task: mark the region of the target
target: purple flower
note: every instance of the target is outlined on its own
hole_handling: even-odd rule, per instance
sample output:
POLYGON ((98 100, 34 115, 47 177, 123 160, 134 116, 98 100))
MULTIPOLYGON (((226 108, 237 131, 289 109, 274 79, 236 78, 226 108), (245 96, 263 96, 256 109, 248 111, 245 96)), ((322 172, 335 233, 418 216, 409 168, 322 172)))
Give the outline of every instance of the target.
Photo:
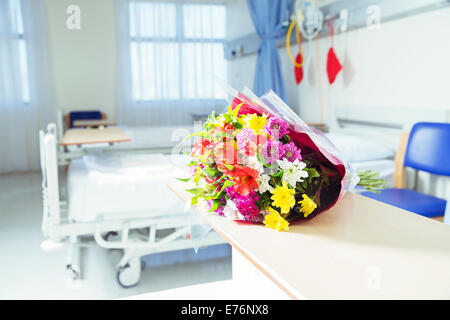
POLYGON ((267 163, 270 164, 276 161, 277 160, 281 159, 285 152, 285 150, 283 147, 282 143, 276 140, 268 140, 263 146, 261 151, 261 155, 265 158, 267 163))
POLYGON ((225 206, 220 206, 214 211, 217 215, 222 216, 224 216, 224 211, 223 213, 224 207, 225 206))
POLYGON ((234 199, 236 194, 237 194, 234 190, 232 186, 228 187, 224 189, 226 193, 229 198, 229 199, 233 200, 234 199))
POLYGON ((241 132, 236 135, 237 144, 241 150, 245 150, 250 142, 257 143, 257 138, 254 134, 252 130, 248 128, 244 128, 246 129, 241 130, 241 132))
MULTIPOLYGON (((230 200, 234 202, 238 211, 244 218, 244 220, 258 222, 260 218, 259 217, 260 209, 257 207, 256 202, 259 198, 256 191, 252 191, 247 196, 243 196, 238 193, 234 191, 232 187, 226 187, 225 190, 230 200)), ((223 208, 222 213, 223 215, 223 208)))
MULTIPOLYGON (((224 216, 223 210, 226 203, 226 199, 224 198, 220 200, 220 203, 216 210, 214 210, 215 213, 220 216, 224 216)), ((214 202, 214 200, 207 200, 205 203, 205 208, 208 212, 209 211, 212 209, 214 202)))
POLYGON ((208 212, 209 211, 212 209, 213 201, 214 200, 207 200, 205 203, 205 208, 208 212))
POLYGON ((282 147, 284 152, 284 158, 291 162, 295 161, 297 158, 300 162, 302 160, 301 151, 302 150, 298 149, 294 143, 295 142, 289 142, 291 143, 287 144, 282 147))
POLYGON ((279 139, 283 137, 288 131, 288 124, 284 121, 280 119, 275 117, 270 117, 272 118, 269 118, 267 123, 264 128, 266 132, 270 135, 275 139, 279 139))

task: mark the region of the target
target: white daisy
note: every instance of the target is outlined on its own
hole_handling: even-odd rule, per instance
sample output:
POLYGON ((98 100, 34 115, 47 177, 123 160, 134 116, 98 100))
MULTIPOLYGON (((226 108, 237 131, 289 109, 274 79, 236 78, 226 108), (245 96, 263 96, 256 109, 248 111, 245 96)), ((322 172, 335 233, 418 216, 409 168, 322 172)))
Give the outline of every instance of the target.
POLYGON ((259 188, 259 192, 262 193, 266 192, 267 191, 272 191, 274 188, 268 184, 271 178, 270 176, 265 174, 262 174, 258 177, 257 181, 259 188))
POLYGON ((303 170, 306 166, 305 162, 300 162, 297 158, 294 162, 290 162, 286 159, 281 160, 276 161, 280 167, 283 171, 283 175, 282 180, 283 180, 292 187, 295 187, 297 182, 302 182, 304 178, 308 178, 308 172, 303 170))

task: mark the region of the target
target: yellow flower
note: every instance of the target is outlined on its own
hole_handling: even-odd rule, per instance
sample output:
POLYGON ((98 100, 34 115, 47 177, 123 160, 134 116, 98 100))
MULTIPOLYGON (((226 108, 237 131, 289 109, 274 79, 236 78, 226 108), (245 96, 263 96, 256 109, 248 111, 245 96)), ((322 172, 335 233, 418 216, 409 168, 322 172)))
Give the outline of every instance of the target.
POLYGON ((252 115, 246 115, 244 119, 245 124, 244 126, 245 128, 249 128, 256 134, 262 134, 266 131, 264 131, 264 127, 267 123, 267 119, 268 115, 266 114, 261 115, 263 116, 259 116, 255 114, 250 114, 252 115))
POLYGON ((270 214, 266 215, 264 221, 265 226, 274 229, 278 231, 289 231, 289 222, 284 219, 277 211, 270 207, 268 207, 268 212, 269 210, 270 214))
POLYGON ((273 199, 272 205, 280 208, 282 214, 288 213, 290 210, 295 204, 295 196, 294 198, 295 191, 294 189, 290 189, 287 185, 285 181, 284 182, 283 180, 281 188, 280 186, 275 187, 275 189, 270 191, 273 195, 271 197, 272 201, 273 199))
POLYGON ((223 128, 225 126, 226 122, 225 118, 221 115, 216 117, 216 121, 214 122, 214 126, 217 127, 221 127, 223 128))
POLYGON ((304 200, 299 201, 299 203, 301 206, 300 212, 304 213, 304 216, 305 218, 310 214, 317 208, 317 204, 305 194, 302 195, 303 199, 304 200))

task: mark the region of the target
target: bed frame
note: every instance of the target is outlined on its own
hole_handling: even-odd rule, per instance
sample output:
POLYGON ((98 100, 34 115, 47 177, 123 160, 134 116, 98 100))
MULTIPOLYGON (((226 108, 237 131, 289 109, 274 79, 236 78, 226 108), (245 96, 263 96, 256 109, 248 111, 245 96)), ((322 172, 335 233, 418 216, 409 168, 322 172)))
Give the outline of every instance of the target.
MULTIPOLYGON (((61 200, 58 171, 57 133, 55 124, 49 124, 46 133, 39 131, 42 178, 43 206, 42 231, 46 239, 41 246, 44 250, 64 246, 68 246, 68 260, 65 268, 71 280, 81 280, 80 255, 80 247, 96 245, 109 249, 122 249, 124 254, 117 266, 116 278, 119 284, 126 288, 134 286, 138 283, 141 271, 141 257, 152 253, 194 248, 191 236, 192 225, 186 212, 186 218, 170 216, 174 212, 142 212, 124 213, 125 217, 91 222, 72 222, 67 219, 68 206, 66 201, 61 200), (162 237, 157 236, 157 230, 165 230, 166 234, 162 237), (118 240, 112 240, 111 235, 119 236, 118 240)), ((205 246, 223 244, 224 240, 216 232, 211 232, 194 243, 198 246, 205 246)))

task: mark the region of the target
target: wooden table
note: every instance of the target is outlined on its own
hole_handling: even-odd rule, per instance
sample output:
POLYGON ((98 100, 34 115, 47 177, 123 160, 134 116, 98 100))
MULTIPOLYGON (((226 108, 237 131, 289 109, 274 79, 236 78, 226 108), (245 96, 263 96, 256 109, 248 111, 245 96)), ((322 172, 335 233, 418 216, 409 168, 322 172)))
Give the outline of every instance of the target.
POLYGON ((70 129, 65 132, 64 136, 61 140, 59 144, 62 146, 77 145, 92 144, 105 143, 113 143, 126 142, 132 140, 125 133, 122 129, 117 127, 112 128, 98 129, 70 129))
MULTIPOLYGON (((291 225, 289 232, 278 232, 260 225, 244 224, 202 212, 201 216, 243 256, 255 267, 292 298, 297 299, 413 299, 450 298, 450 226, 394 207, 356 194, 347 193, 332 209, 305 223, 291 225)), ((189 199, 190 194, 185 191, 186 184, 178 181, 172 181, 167 186, 183 200, 189 199)))
POLYGON ((116 123, 112 121, 108 120, 76 120, 73 122, 73 126, 76 127, 99 127, 104 126, 102 127, 112 126, 116 125, 116 123))

